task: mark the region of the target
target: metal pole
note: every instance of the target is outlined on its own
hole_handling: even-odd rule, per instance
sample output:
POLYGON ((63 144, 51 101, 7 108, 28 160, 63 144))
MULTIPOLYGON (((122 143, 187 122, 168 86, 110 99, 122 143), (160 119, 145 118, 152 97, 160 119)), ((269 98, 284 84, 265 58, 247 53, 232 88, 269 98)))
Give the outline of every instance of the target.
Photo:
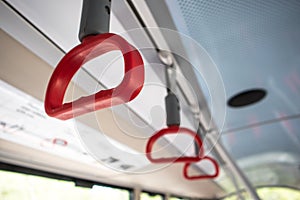
POLYGON ((220 141, 218 140, 214 143, 213 133, 209 133, 206 135, 210 142, 210 143, 214 144, 215 151, 216 151, 236 176, 239 177, 240 180, 243 184, 245 188, 245 189, 249 194, 253 200, 260 200, 260 198, 248 179, 243 172, 231 157, 230 155, 220 141))
POLYGON ((237 196, 239 200, 245 200, 243 195, 242 194, 237 181, 235 176, 227 165, 224 164, 223 168, 225 172, 227 175, 228 176, 229 176, 237 192, 236 195, 237 196))

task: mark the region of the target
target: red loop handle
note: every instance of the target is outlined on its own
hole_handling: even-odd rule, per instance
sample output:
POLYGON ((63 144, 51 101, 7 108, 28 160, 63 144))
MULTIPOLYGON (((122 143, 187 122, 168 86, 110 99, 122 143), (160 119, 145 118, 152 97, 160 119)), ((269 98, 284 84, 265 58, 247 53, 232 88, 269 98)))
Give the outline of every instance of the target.
POLYGON ((82 43, 77 46, 64 56, 55 69, 49 82, 45 99, 45 110, 48 115, 59 119, 66 120, 89 112, 125 103, 131 101, 138 95, 142 88, 144 83, 144 66, 142 58, 137 49, 136 49, 120 36, 110 33, 106 33, 93 36, 89 36, 84 39, 82 43), (82 65, 94 58, 114 50, 119 50, 122 52, 124 60, 124 77, 121 83, 115 88, 100 91, 93 95, 82 97, 72 102, 63 103, 65 92, 72 78, 82 65))
POLYGON ((211 162, 213 165, 215 169, 215 173, 214 174, 210 174, 200 175, 192 176, 188 175, 188 170, 189 166, 193 163, 187 163, 184 165, 183 172, 185 178, 189 180, 194 180, 207 179, 211 179, 216 178, 219 174, 219 168, 218 164, 216 160, 208 156, 206 156, 202 158, 200 162, 203 160, 207 160, 211 161, 211 162))
POLYGON ((150 138, 147 143, 146 150, 146 157, 153 163, 170 163, 172 162, 176 163, 181 162, 198 162, 204 156, 204 152, 202 142, 200 138, 196 133, 191 130, 186 128, 182 128, 178 126, 171 126, 169 127, 161 130, 156 133, 152 136, 150 138), (179 133, 177 132, 181 132, 178 134, 187 134, 192 136, 197 144, 199 148, 199 152, 200 153, 195 156, 184 156, 178 157, 158 158, 153 158, 152 155, 152 149, 155 142, 160 138, 166 135, 175 134, 179 133))

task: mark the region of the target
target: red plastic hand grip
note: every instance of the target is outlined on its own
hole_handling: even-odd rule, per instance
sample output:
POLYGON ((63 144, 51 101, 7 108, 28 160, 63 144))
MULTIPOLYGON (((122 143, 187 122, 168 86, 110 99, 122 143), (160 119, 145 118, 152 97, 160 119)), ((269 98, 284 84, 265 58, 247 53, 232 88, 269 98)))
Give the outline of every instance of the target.
POLYGON ((168 163, 175 162, 173 163, 184 162, 196 162, 200 160, 204 155, 203 145, 201 140, 197 134, 191 130, 186 128, 182 128, 178 126, 171 126, 169 127, 161 130, 154 134, 148 141, 146 148, 146 157, 153 163, 168 163), (199 152, 200 153, 195 156, 184 156, 178 157, 158 158, 153 158, 152 155, 152 148, 155 142, 160 138, 166 135, 170 135, 171 134, 187 134, 192 136, 197 144, 199 148, 199 152))
POLYGON ((138 95, 142 88, 144 83, 144 66, 142 58, 139 52, 123 38, 117 35, 110 33, 106 33, 93 36, 89 36, 84 39, 82 43, 77 46, 64 56, 55 69, 49 82, 45 99, 45 110, 48 115, 59 119, 66 120, 89 112, 125 103, 131 101, 138 95), (63 103, 64 95, 69 83, 74 75, 83 64, 98 56, 114 50, 119 50, 122 52, 124 60, 124 77, 121 83, 115 88, 100 91, 93 95, 82 97, 72 102, 63 103))
POLYGON ((189 180, 194 180, 207 179, 211 179, 217 177, 219 174, 219 168, 218 164, 215 159, 212 158, 208 156, 206 156, 202 158, 200 162, 204 160, 209 160, 213 165, 215 169, 215 173, 213 174, 197 175, 195 176, 191 176, 188 174, 188 170, 189 166, 193 163, 187 163, 184 165, 183 172, 185 178, 189 180))

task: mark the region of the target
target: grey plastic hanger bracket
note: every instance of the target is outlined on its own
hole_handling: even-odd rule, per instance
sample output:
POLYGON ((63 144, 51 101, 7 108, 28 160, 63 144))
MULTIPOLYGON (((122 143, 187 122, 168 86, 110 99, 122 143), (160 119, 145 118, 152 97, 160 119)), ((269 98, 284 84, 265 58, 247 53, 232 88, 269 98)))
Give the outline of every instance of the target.
POLYGON ((83 0, 80 28, 79 33, 79 40, 81 41, 86 37, 90 35, 95 35, 109 32, 110 16, 111 4, 111 0, 83 0))

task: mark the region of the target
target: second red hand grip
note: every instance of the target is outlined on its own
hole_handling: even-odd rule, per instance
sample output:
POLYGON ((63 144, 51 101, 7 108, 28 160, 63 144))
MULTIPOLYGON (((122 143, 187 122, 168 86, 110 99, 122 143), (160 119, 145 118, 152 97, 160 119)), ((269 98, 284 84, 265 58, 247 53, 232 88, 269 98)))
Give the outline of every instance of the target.
POLYGON ((138 95, 142 88, 144 83, 144 64, 141 56, 137 49, 136 49, 120 36, 110 33, 106 33, 87 37, 83 41, 83 42, 74 48, 64 56, 55 69, 49 82, 45 99, 45 111, 49 116, 64 120, 72 118, 89 112, 125 103, 131 101, 138 95), (83 64, 101 55, 114 50, 119 50, 122 52, 124 61, 124 77, 121 83, 115 88, 99 91, 93 95, 82 97, 72 102, 63 103, 64 96, 67 88, 72 78, 83 64))
POLYGON ((178 126, 170 126, 170 127, 163 129, 159 131, 151 137, 150 138, 147 143, 146 150, 146 157, 153 163, 168 163, 175 162, 173 163, 183 162, 187 163, 192 162, 196 162, 200 160, 204 155, 204 152, 202 142, 198 135, 194 132, 189 129, 180 127, 178 126), (153 158, 152 155, 152 149, 155 142, 160 138, 166 135, 170 135, 171 134, 186 134, 192 136, 197 144, 199 148, 199 154, 198 154, 194 156, 182 156, 178 157, 158 158, 153 158))
POLYGON ((186 163, 184 166, 183 171, 184 177, 188 180, 194 180, 209 179, 216 178, 219 174, 219 168, 218 164, 215 159, 212 158, 208 156, 206 156, 202 158, 201 161, 205 160, 209 160, 213 165, 215 169, 215 170, 214 174, 208 174, 196 175, 192 176, 188 174, 188 170, 189 166, 193 163, 186 163))

